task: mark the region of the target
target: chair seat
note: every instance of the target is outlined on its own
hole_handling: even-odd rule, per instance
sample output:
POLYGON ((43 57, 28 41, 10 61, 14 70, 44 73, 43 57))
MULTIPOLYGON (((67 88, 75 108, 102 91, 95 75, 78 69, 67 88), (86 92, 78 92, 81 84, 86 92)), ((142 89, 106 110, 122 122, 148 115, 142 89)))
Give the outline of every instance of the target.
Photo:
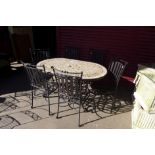
POLYGON ((43 97, 47 98, 49 93, 49 95, 50 95, 55 92, 56 92, 57 88, 57 83, 53 76, 50 75, 53 75, 48 73, 46 76, 46 77, 48 81, 48 88, 45 88, 45 90, 43 94, 43 97))
POLYGON ((116 80, 113 74, 111 73, 113 72, 108 71, 107 75, 102 79, 97 81, 95 81, 91 84, 91 88, 96 91, 99 92, 106 92, 104 93, 108 92, 111 92, 115 90, 116 86, 116 80))
POLYGON ((50 95, 55 92, 56 92, 57 88, 53 89, 48 90, 50 91, 46 90, 43 92, 43 97, 48 98, 48 93, 50 95))
MULTIPOLYGON (((36 91, 40 90, 39 91, 39 95, 42 94, 44 98, 45 97, 48 98, 48 103, 49 111, 49 115, 51 115, 50 105, 50 101, 49 96, 50 98, 49 94, 50 95, 56 91, 57 89, 57 84, 54 80, 53 82, 53 75, 49 73, 45 72, 45 67, 43 66, 39 66, 28 64, 22 62, 23 65, 27 73, 28 77, 30 81, 30 84, 32 88, 31 90, 32 98, 32 103, 31 108, 35 107, 33 106, 34 100, 34 95, 36 95, 36 91)), ((56 96, 52 96, 50 97, 54 97, 56 96)))

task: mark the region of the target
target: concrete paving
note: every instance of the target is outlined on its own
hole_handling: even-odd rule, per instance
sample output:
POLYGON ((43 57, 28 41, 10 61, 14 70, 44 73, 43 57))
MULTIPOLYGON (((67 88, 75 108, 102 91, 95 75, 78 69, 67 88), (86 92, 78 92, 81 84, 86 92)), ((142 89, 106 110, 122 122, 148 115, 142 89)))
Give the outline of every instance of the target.
POLYGON ((67 106, 61 107, 61 111, 60 116, 62 117, 56 120, 57 104, 58 98, 54 97, 50 99, 51 103, 51 111, 55 114, 48 116, 48 107, 47 102, 44 98, 36 96, 34 102, 35 108, 31 109, 31 95, 30 90, 29 83, 23 70, 24 69, 19 65, 17 65, 11 75, 7 78, 1 78, 0 81, 0 128, 8 129, 12 128, 17 129, 131 129, 131 120, 132 100, 131 91, 129 91, 129 86, 124 85, 120 88, 118 100, 121 104, 121 108, 115 113, 109 113, 108 106, 102 111, 97 110, 97 113, 93 112, 87 112, 81 111, 81 122, 82 126, 78 128, 78 113, 77 109, 71 109, 67 106), (14 95, 16 91, 16 96, 14 95))

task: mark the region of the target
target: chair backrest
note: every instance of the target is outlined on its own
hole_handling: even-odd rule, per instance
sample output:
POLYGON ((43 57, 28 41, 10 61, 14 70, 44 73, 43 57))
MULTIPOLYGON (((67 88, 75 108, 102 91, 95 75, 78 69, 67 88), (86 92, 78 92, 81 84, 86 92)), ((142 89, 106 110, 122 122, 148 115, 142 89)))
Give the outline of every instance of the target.
POLYGON ((115 59, 117 60, 112 60, 109 65, 108 70, 114 75, 116 82, 116 88, 117 88, 120 78, 122 75, 125 69, 127 64, 129 63, 125 61, 120 59, 115 59))
POLYGON ((36 88, 45 88, 43 89, 47 88, 47 73, 45 71, 45 67, 43 66, 38 66, 36 67, 35 65, 31 65, 29 64, 23 63, 24 67, 26 70, 28 77, 30 81, 31 86, 35 87, 36 88))
POLYGON ((92 62, 98 63, 102 65, 106 65, 107 57, 107 51, 105 50, 95 49, 91 49, 89 50, 90 52, 90 58, 92 62))
POLYGON ((64 99, 64 100, 66 99, 71 102, 76 102, 76 100, 80 100, 81 96, 82 77, 83 73, 82 72, 78 73, 67 72, 61 71, 52 67, 53 71, 55 75, 58 86, 58 89, 59 97, 64 99))
POLYGON ((65 56, 66 58, 75 59, 79 59, 80 57, 80 53, 78 48, 74 47, 66 47, 65 50, 65 56))
POLYGON ((46 59, 50 58, 50 50, 48 49, 30 49, 30 52, 32 64, 37 64, 38 62, 43 60, 46 59))

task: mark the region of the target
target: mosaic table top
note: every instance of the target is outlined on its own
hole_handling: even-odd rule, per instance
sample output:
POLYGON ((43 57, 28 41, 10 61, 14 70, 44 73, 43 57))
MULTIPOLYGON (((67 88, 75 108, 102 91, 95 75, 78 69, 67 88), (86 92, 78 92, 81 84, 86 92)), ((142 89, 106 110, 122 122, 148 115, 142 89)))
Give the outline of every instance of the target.
POLYGON ((78 60, 63 58, 54 58, 50 59, 47 59, 42 61, 37 64, 37 66, 41 66, 44 65, 47 72, 52 72, 51 66, 59 70, 70 72, 83 72, 83 79, 88 80, 98 79, 104 77, 107 73, 107 69, 103 66, 99 64, 91 62, 78 60))

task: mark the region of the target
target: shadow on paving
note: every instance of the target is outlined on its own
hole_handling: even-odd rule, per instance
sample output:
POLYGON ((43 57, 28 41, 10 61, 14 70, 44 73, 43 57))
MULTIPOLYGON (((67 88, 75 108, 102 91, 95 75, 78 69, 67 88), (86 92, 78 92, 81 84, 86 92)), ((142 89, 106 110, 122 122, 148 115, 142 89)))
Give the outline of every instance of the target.
MULTIPOLYGON (((134 88, 134 84, 126 80, 122 79, 121 78, 120 84, 118 90, 118 94, 117 99, 116 101, 118 105, 120 105, 119 109, 116 110, 116 112, 110 112, 111 107, 110 107, 108 103, 104 108, 102 108, 103 104, 103 102, 96 111, 91 110, 91 105, 88 110, 82 112, 80 113, 85 114, 87 113, 85 112, 97 114, 95 115, 98 116, 90 120, 85 121, 82 125, 84 125, 95 122, 99 120, 103 119, 131 111, 133 106, 132 104, 134 88)), ((12 69, 11 74, 7 77, 0 78, 0 95, 4 95, 6 94, 18 92, 20 94, 29 90, 30 90, 30 87, 28 79, 24 69, 21 65, 20 67, 14 68, 12 69)), ((24 124, 30 122, 37 121, 41 119, 48 118, 48 116, 47 115, 43 116, 39 116, 36 112, 31 109, 28 111, 21 111, 19 112, 15 115, 9 115, 1 116, 0 118, 1 128, 6 128, 4 127, 8 126, 8 128, 13 128, 22 124, 24 124), (27 120, 22 121, 24 122, 17 121, 17 118, 21 115, 25 117, 26 114, 26 118, 27 120), (13 122, 12 124, 9 122, 13 122), (31 118, 32 120, 29 119, 31 118), (26 121, 29 120, 31 121, 26 121)), ((20 103, 15 99, 17 98, 12 98, 11 97, 9 101, 7 101, 7 97, 3 96, 0 96, 1 113, 3 111, 4 111, 20 108, 20 103), (12 103, 16 102, 15 103, 15 104, 12 103), (6 103, 8 104, 3 104, 6 103)), ((72 115, 78 115, 78 113, 66 114, 66 110, 59 113, 61 113, 65 112, 63 116, 61 117, 66 117, 72 115)), ((29 106, 30 104, 31 103, 27 103, 27 105, 29 106)))
POLYGON ((0 95, 8 94, 10 93, 21 92, 30 90, 30 87, 29 82, 27 78, 27 76, 23 67, 21 66, 22 67, 12 68, 12 69, 10 74, 6 77, 0 77, 0 95))

